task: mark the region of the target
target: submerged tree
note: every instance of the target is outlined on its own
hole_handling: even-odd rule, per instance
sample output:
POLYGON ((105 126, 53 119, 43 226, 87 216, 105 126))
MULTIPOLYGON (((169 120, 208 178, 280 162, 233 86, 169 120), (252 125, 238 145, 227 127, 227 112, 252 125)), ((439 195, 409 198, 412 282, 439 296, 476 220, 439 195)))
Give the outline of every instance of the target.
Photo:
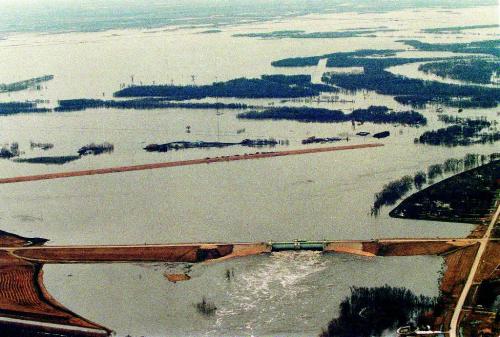
POLYGON ((428 176, 430 180, 434 180, 436 178, 443 175, 443 170, 442 165, 438 164, 436 164, 428 167, 428 176))
POLYGON ((411 176, 405 176, 400 179, 390 182, 383 187, 382 191, 376 194, 374 204, 371 211, 372 215, 378 215, 381 207, 387 205, 392 205, 399 199, 409 191, 411 190, 414 180, 411 176))
POLYGON ((20 152, 18 143, 16 141, 9 146, 4 146, 0 148, 0 158, 7 158, 7 159, 19 156, 21 152, 20 152))
POLYGON ((437 299, 424 296, 418 296, 406 288, 385 286, 381 287, 368 288, 364 287, 352 287, 350 296, 345 298, 340 305, 340 315, 329 323, 327 328, 319 337, 364 337, 381 336, 385 329, 394 329, 400 326, 408 324, 408 322, 415 322, 418 324, 428 324, 424 321, 427 314, 433 310, 437 303, 437 299))
POLYGON ((114 151, 114 145, 110 143, 106 142, 99 144, 92 143, 82 147, 78 150, 78 154, 81 156, 92 154, 94 155, 98 155, 104 153, 110 153, 114 151))
POLYGON ((480 158, 481 157, 477 154, 471 154, 469 153, 465 155, 464 160, 464 169, 467 170, 475 167, 478 165, 480 158))
POLYGON ((416 144, 417 143, 432 145, 459 146, 465 146, 480 143, 494 142, 500 139, 500 133, 493 128, 488 131, 488 130, 492 125, 492 123, 483 119, 465 119, 457 118, 453 120, 453 118, 444 118, 445 123, 456 123, 444 128, 424 132, 420 137, 415 139, 416 144))
POLYGON ((217 307, 211 302, 207 301, 205 297, 203 297, 201 302, 197 303, 196 306, 198 312, 206 316, 210 316, 214 315, 217 309, 217 307))
POLYGON ((456 158, 451 158, 447 160, 446 160, 443 165, 443 169, 445 173, 457 173, 463 170, 463 160, 455 159, 456 158))
POLYGON ((419 190, 420 190, 427 180, 427 176, 426 175, 423 171, 420 171, 416 173, 414 177, 414 186, 419 190))

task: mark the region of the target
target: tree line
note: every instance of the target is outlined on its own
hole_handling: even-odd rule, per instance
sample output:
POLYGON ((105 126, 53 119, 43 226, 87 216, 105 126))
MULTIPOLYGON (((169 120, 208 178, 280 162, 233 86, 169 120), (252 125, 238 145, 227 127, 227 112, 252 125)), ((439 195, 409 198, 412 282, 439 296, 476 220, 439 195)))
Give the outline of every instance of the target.
POLYGON ((312 107, 274 107, 259 111, 255 110, 241 113, 237 115, 238 118, 245 119, 254 119, 261 120, 265 119, 280 120, 291 120, 303 122, 321 122, 326 123, 351 121, 379 123, 398 123, 411 126, 426 125, 427 119, 421 114, 413 110, 396 112, 391 110, 385 106, 371 106, 366 109, 357 109, 347 114, 340 110, 334 110, 322 108, 313 108, 312 107))
POLYGON ((425 184, 433 184, 436 178, 440 178, 446 174, 456 174, 496 160, 500 157, 500 153, 493 153, 488 156, 483 154, 466 154, 462 159, 451 158, 440 164, 434 164, 427 167, 427 172, 419 171, 412 176, 406 175, 396 180, 390 182, 383 186, 382 190, 374 195, 374 202, 371 208, 371 216, 378 216, 382 207, 395 204, 400 199, 413 189, 421 190, 425 184))
POLYGON ((490 60, 475 58, 471 59, 457 59, 423 64, 419 66, 419 70, 425 73, 431 73, 438 76, 467 82, 483 84, 490 84, 493 74, 500 72, 500 62, 494 60, 490 60))
POLYGON ((365 73, 361 74, 342 74, 326 75, 322 78, 325 83, 332 84, 340 87, 349 91, 371 90, 381 94, 394 96, 394 100, 402 104, 415 106, 417 107, 424 106, 428 103, 438 103, 456 107, 469 108, 479 107, 484 108, 496 107, 500 99, 500 89, 474 86, 443 83, 418 79, 411 79, 404 76, 397 75, 379 68, 375 67, 373 68, 365 68, 365 73))
POLYGON ((183 102, 170 102, 162 98, 147 97, 147 98, 125 100, 121 101, 115 100, 85 99, 74 99, 60 100, 54 111, 59 112, 79 111, 88 109, 103 108, 132 109, 150 109, 173 108, 196 109, 244 109, 249 107, 245 104, 239 103, 220 103, 198 102, 193 103, 183 102))
POLYGON ((215 82, 209 85, 157 85, 131 86, 120 90, 114 93, 114 97, 162 97, 171 100, 177 100, 200 99, 208 97, 225 97, 248 98, 292 98, 316 96, 323 92, 334 92, 338 90, 334 87, 322 84, 311 84, 309 75, 267 75, 257 79, 240 78, 234 79, 224 82, 215 82), (304 81, 304 76, 308 76, 308 82, 304 81))
POLYGON ((4 102, 0 104, 0 116, 5 115, 10 115, 22 113, 41 113, 48 112, 51 110, 47 108, 41 108, 37 107, 37 102, 4 102))

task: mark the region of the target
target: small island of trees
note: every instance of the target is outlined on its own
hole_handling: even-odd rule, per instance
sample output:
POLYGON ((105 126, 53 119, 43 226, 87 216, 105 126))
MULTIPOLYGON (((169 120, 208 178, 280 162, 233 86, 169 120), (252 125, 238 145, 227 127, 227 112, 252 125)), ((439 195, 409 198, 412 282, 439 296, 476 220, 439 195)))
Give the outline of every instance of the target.
POLYGON ((77 155, 70 155, 66 156, 45 156, 41 157, 23 158, 18 158, 14 159, 14 162, 21 163, 35 164, 56 165, 61 165, 80 159, 81 157, 77 155))
POLYGON ((16 142, 13 143, 9 145, 5 145, 0 148, 0 158, 4 158, 8 159, 19 156, 20 155, 19 144, 16 142))
POLYGON ((163 144, 149 144, 143 149, 149 152, 166 152, 174 150, 179 150, 197 148, 220 148, 239 145, 241 146, 254 147, 262 147, 266 146, 273 147, 279 144, 286 144, 288 141, 279 141, 273 138, 267 139, 245 139, 240 142, 216 142, 194 141, 179 141, 171 142, 163 144))
POLYGON ((500 71, 500 62, 493 60, 474 58, 470 59, 456 59, 452 60, 428 63, 420 65, 418 69, 426 73, 430 73, 445 78, 449 78, 466 82, 482 84, 488 84, 492 83, 492 77, 500 71))
MULTIPOLYGON (((113 144, 106 142, 99 144, 93 143, 83 146, 77 151, 79 155, 51 156, 45 156, 26 158, 18 158, 25 152, 21 152, 18 142, 15 142, 9 145, 5 145, 0 148, 0 158, 10 159, 17 163, 42 164, 50 165, 51 164, 60 165, 68 163, 79 159, 83 156, 91 154, 96 155, 113 152, 114 148, 113 144)), ((39 148, 45 150, 51 149, 54 145, 50 143, 38 143, 30 142, 30 148, 39 148)))
POLYGON ((398 123, 411 126, 426 125, 427 121, 423 115, 415 111, 409 111, 395 112, 384 106, 371 106, 366 109, 357 109, 348 114, 346 114, 340 110, 333 110, 321 108, 299 107, 279 107, 269 108, 262 111, 250 111, 241 113, 237 115, 238 118, 247 119, 254 119, 291 120, 303 122, 319 122, 326 123, 351 121, 379 123, 398 123))
POLYGON ((171 100, 177 100, 200 99, 210 97, 260 98, 291 98, 317 96, 322 92, 334 92, 339 90, 329 85, 311 83, 311 75, 265 75, 258 79, 239 78, 223 82, 215 82, 209 85, 157 85, 131 86, 118 91, 114 93, 114 97, 162 97, 171 100))
MULTIPOLYGON (((415 143, 418 143, 432 145, 457 146, 465 146, 480 143, 492 143, 500 140, 500 132, 494 128, 488 132, 483 132, 483 130, 491 127, 492 123, 484 119, 471 119, 455 118, 454 121, 455 124, 435 130, 425 131, 420 137, 415 139, 415 143)), ((453 118, 444 118, 448 123, 452 122, 453 118)))
POLYGON ((49 81, 53 79, 55 77, 52 75, 43 75, 45 76, 37 77, 17 82, 6 84, 1 84, 0 82, 0 93, 5 92, 12 92, 25 90, 30 88, 39 89, 40 89, 40 85, 41 83, 49 81))
POLYGON ((298 39, 327 39, 342 38, 365 37, 375 37, 374 33, 383 32, 393 32, 397 30, 382 27, 366 29, 353 29, 337 31, 317 32, 310 32, 308 33, 302 30, 284 30, 268 32, 244 33, 233 34, 233 37, 248 37, 268 39, 281 39, 285 38, 298 39))
POLYGON ((90 155, 88 154, 97 155, 105 153, 110 153, 114 151, 114 145, 110 143, 106 142, 105 142, 101 144, 92 143, 82 147, 78 150, 78 154, 81 156, 90 155))

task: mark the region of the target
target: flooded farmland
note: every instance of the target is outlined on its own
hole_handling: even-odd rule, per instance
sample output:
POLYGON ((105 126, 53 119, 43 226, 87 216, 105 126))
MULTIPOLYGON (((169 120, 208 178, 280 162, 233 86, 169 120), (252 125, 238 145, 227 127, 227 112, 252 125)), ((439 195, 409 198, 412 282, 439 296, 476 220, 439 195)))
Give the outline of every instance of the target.
MULTIPOLYGON (((370 212, 375 194, 391 181, 453 158, 462 158, 468 153, 488 155, 499 150, 496 143, 452 147, 432 146, 413 143, 423 132, 445 126, 436 112, 458 116, 458 108, 430 104, 415 109, 428 119, 427 126, 411 127, 396 123, 305 123, 287 120, 250 120, 238 118, 239 110, 163 108, 153 109, 117 109, 93 108, 81 111, 13 114, 0 116, 0 145, 18 143, 22 158, 49 156, 76 156, 78 149, 87 144, 109 142, 115 149, 109 154, 82 156, 63 165, 46 165, 0 159, 0 178, 252 153, 307 148, 301 141, 310 137, 341 137, 338 146, 382 142, 383 147, 151 170, 0 185, 0 230, 25 236, 48 238, 51 244, 140 244, 193 242, 258 242, 304 240, 342 240, 390 238, 449 238, 466 236, 473 228, 471 224, 396 219, 388 216, 391 207, 384 207, 376 218, 370 212), (273 147, 251 149, 239 146, 228 148, 194 149, 154 153, 143 150, 149 144, 182 141, 238 142, 262 137, 285 141, 273 147), (390 137, 381 140, 373 139, 372 134, 390 130, 390 137), (31 143, 53 143, 53 148, 44 150, 31 143), (359 132, 371 133, 369 137, 359 136, 359 132)), ((498 17, 495 5, 460 9, 426 8, 379 12, 315 12, 222 25, 212 34, 203 26, 118 27, 96 31, 84 31, 3 33, 0 37, 0 83, 10 83, 49 74, 55 77, 36 90, 0 93, 0 102, 37 100, 42 107, 54 108, 59 100, 83 98, 110 99, 123 86, 153 84, 199 85, 242 77, 257 78, 265 74, 307 74, 320 81, 323 70, 344 73, 346 68, 328 68, 323 60, 319 67, 278 68, 270 64, 275 60, 365 49, 394 49, 402 57, 445 57, 452 53, 415 51, 399 40, 416 39, 432 43, 467 42, 498 38, 498 29, 465 30, 455 34, 434 34, 422 32, 424 28, 497 23, 498 17), (292 30, 326 32, 386 27, 372 36, 309 39, 234 37, 238 34, 292 30)), ((339 312, 339 305, 353 286, 404 286, 418 295, 437 296, 442 258, 435 256, 368 258, 310 252, 282 252, 203 265, 129 264, 77 264, 44 266, 44 279, 47 289, 61 303, 84 317, 109 327, 120 336, 317 336, 339 312), (163 274, 171 270, 190 273, 190 281, 170 283, 163 274), (204 297, 217 307, 213 315, 201 315, 195 307, 204 297)), ((413 108, 396 102, 393 97, 366 90, 322 94, 323 100, 294 99, 207 98, 190 102, 242 103, 261 107, 304 106, 342 110, 346 113, 374 105, 405 112, 413 108)), ((417 62, 389 68, 395 74, 450 83, 459 83, 419 72, 417 62)), ((460 116, 477 117, 499 122, 498 108, 463 109, 460 116)))

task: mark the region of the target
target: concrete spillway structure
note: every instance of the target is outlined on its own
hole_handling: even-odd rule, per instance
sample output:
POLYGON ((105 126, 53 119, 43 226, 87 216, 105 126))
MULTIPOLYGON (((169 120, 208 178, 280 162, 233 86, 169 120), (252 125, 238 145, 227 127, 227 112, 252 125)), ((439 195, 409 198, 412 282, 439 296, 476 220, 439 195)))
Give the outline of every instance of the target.
POLYGON ((327 244, 327 241, 305 241, 295 240, 291 242, 270 242, 269 245, 272 251, 278 251, 299 250, 324 251, 327 244))

